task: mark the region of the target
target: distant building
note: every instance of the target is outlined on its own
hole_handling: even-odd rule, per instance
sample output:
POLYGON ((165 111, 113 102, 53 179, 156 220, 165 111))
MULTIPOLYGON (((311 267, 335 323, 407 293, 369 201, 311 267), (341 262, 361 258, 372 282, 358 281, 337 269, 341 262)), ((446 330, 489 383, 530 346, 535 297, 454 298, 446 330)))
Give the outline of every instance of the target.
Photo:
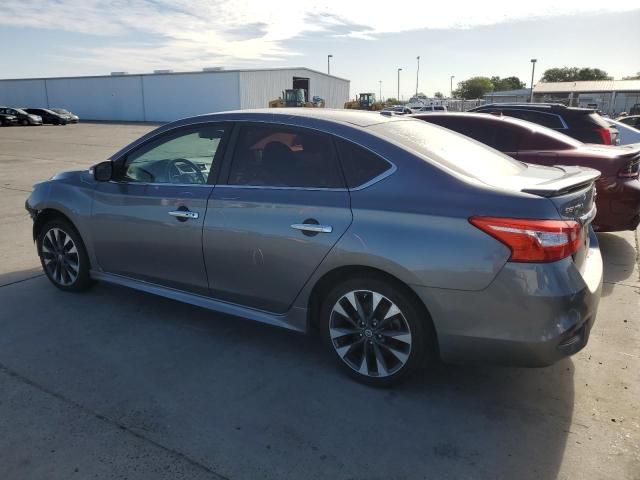
POLYGON ((623 112, 628 112, 636 105, 640 105, 640 80, 606 80, 600 81, 554 82, 539 82, 534 88, 534 102, 549 102, 562 103, 569 106, 575 106, 598 109, 610 115, 614 115, 623 112))
POLYGON ((217 67, 209 67, 197 72, 174 72, 170 70, 157 70, 153 73, 131 74, 113 71, 111 75, 75 77, 17 79, 0 79, 0 105, 15 107, 65 108, 87 120, 140 121, 170 121, 194 115, 230 110, 268 107, 268 102, 278 98, 285 89, 303 89, 308 102, 315 96, 323 98, 327 108, 342 108, 349 97, 350 81, 306 68, 287 68, 228 70, 217 67))
POLYGON ((520 102, 528 102, 530 98, 530 89, 520 89, 499 91, 495 91, 486 93, 483 97, 486 103, 497 103, 520 102))

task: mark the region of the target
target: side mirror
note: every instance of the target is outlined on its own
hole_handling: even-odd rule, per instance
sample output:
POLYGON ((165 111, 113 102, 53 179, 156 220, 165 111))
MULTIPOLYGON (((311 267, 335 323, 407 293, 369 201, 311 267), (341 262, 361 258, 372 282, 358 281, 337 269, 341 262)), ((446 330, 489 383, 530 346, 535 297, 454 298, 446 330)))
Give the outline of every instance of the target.
POLYGON ((113 171, 113 163, 110 161, 105 161, 94 165, 91 169, 95 180, 100 182, 104 182, 108 181, 112 179, 113 171))

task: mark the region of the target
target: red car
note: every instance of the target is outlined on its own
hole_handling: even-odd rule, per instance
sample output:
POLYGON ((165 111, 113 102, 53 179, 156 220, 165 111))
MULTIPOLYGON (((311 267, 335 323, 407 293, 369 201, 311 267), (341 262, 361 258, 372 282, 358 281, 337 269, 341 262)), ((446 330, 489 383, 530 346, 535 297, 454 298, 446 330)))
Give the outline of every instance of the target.
POLYGON ((640 144, 616 147, 590 144, 586 144, 548 128, 529 122, 510 117, 476 113, 429 113, 412 115, 412 117, 436 124, 465 135, 490 146, 518 160, 528 163, 546 165, 576 165, 594 168, 600 171, 602 175, 596 183, 597 195, 596 203, 598 212, 593 224, 594 229, 598 231, 610 231, 635 230, 640 223, 640 182, 639 178, 640 158, 640 144))

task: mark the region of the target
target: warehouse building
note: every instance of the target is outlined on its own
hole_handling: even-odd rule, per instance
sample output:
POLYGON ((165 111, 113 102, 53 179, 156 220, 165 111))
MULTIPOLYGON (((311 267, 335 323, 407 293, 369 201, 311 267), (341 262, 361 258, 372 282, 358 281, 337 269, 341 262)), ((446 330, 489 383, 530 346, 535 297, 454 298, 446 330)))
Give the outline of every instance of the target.
POLYGON ((341 108, 349 98, 349 80, 329 75, 306 68, 292 68, 237 70, 224 70, 220 68, 209 68, 194 72, 175 72, 162 70, 147 74, 128 74, 124 72, 115 72, 106 76, 95 76, 0 80, 0 105, 16 107, 32 107, 65 108, 88 120, 135 121, 170 121, 189 116, 220 111, 267 107, 269 101, 280 97, 284 89, 299 88, 304 89, 307 101, 317 96, 323 98, 327 108, 341 108))
POLYGON ((552 82, 539 82, 534 88, 534 102, 553 102, 562 103, 566 105, 598 109, 610 115, 616 115, 622 112, 629 112, 635 107, 640 109, 640 80, 606 80, 600 81, 552 82))

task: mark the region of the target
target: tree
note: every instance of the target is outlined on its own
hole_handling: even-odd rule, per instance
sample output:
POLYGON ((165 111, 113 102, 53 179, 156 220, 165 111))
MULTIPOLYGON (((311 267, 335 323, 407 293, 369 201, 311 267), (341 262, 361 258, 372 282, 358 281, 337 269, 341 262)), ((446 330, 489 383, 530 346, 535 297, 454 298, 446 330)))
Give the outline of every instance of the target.
POLYGON ((442 92, 438 91, 439 92, 435 92, 434 97, 439 99, 443 99, 444 98, 444 94, 443 96, 442 92))
POLYGON ((541 80, 543 82, 563 82, 578 81, 601 80, 611 80, 612 78, 603 70, 596 68, 561 67, 563 68, 552 68, 545 71, 541 80))
POLYGON ((494 91, 512 90, 525 88, 526 84, 517 77, 516 76, 512 76, 504 78, 501 78, 498 76, 491 77, 491 82, 494 87, 494 91))
POLYGON ((623 80, 640 80, 640 72, 638 72, 634 75, 628 76, 627 77, 623 77, 623 80))
POLYGON ((399 100, 394 97, 390 97, 385 100, 385 104, 390 105, 394 105, 399 104, 399 100))
POLYGON ((454 96, 458 98, 471 99, 481 98, 486 93, 494 90, 494 86, 488 77, 477 76, 458 83, 458 87, 454 92, 454 96))

